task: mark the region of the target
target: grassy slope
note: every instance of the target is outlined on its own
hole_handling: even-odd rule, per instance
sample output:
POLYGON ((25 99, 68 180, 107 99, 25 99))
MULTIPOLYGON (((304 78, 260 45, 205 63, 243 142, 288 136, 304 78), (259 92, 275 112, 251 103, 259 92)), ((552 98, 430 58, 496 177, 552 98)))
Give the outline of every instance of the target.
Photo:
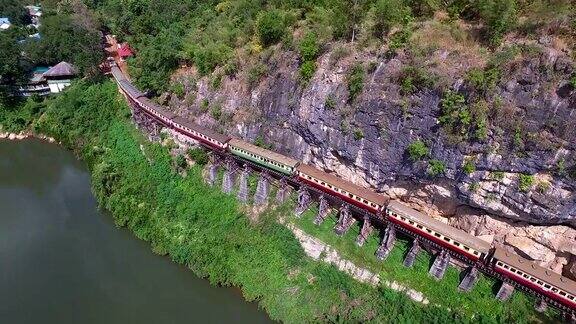
MULTIPOLYGON (((27 127, 55 137, 68 147, 75 150, 87 164, 92 174, 93 190, 102 207, 111 211, 118 225, 128 227, 138 237, 149 242, 156 253, 169 255, 171 259, 190 268, 198 275, 206 278, 215 284, 240 286, 247 300, 258 300, 272 318, 289 322, 308 322, 313 320, 344 321, 413 322, 526 321, 528 309, 524 297, 516 296, 511 307, 503 307, 490 300, 489 281, 482 282, 470 297, 463 297, 455 293, 456 273, 451 270, 446 281, 438 284, 426 278, 427 257, 422 254, 414 270, 403 270, 400 263, 402 248, 396 248, 390 258, 381 266, 371 255, 378 243, 373 236, 362 250, 352 246, 355 233, 350 233, 341 240, 330 233, 330 221, 318 230, 310 226, 310 214, 303 218, 301 226, 342 250, 344 255, 360 263, 377 269, 383 277, 410 283, 411 287, 425 292, 433 302, 448 306, 454 311, 432 306, 423 306, 412 301, 402 294, 383 288, 376 289, 357 282, 333 267, 307 258, 291 232, 276 222, 278 215, 290 213, 292 206, 287 204, 262 216, 259 224, 251 225, 233 198, 203 184, 200 167, 191 167, 186 178, 182 178, 174 171, 173 162, 166 148, 147 142, 129 121, 129 111, 111 82, 96 85, 78 84, 60 96, 31 110, 26 108, 17 113, 24 121, 16 125, 9 125, 13 129, 27 127), (478 310, 478 314, 471 318, 472 309, 478 310)), ((12 123, 15 119, 12 113, 2 113, 0 117, 0 124, 12 123)))

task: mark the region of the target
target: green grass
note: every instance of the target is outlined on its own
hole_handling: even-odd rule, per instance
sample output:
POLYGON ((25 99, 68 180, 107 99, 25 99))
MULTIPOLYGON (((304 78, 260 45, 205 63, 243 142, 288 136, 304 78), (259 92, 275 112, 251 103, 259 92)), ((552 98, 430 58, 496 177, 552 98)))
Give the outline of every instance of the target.
POLYGON ((318 209, 314 207, 304 213, 300 219, 293 218, 292 220, 296 225, 307 233, 320 239, 338 250, 343 257, 380 275, 382 280, 395 281, 405 286, 421 292, 429 299, 431 304, 437 304, 449 309, 457 310, 469 316, 476 314, 490 315, 500 319, 511 318, 528 320, 535 319, 537 315, 533 309, 533 299, 517 291, 509 301, 502 303, 495 299, 495 289, 499 288, 499 284, 493 279, 482 275, 471 292, 465 293, 459 292, 457 288, 460 281, 460 270, 452 266, 447 269, 444 279, 438 282, 427 274, 433 260, 432 256, 422 249, 418 255, 412 268, 404 268, 403 263, 404 257, 412 244, 412 240, 399 234, 395 246, 385 261, 379 261, 374 254, 378 247, 380 242, 379 232, 375 230, 368 238, 363 247, 358 247, 355 242, 361 228, 361 223, 356 222, 346 234, 341 237, 335 235, 333 229, 337 221, 337 216, 333 212, 319 227, 312 223, 318 209))

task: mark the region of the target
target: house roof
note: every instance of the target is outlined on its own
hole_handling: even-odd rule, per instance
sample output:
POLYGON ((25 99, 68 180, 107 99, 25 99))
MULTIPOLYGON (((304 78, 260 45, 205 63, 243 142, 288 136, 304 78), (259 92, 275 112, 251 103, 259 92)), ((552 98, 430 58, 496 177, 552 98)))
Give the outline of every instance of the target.
POLYGON ((68 63, 63 61, 51 68, 43 74, 46 77, 55 77, 68 76, 72 76, 76 75, 76 70, 72 65, 68 63))
POLYGON ((4 17, 0 17, 0 27, 1 25, 3 29, 6 29, 10 27, 11 25, 9 18, 4 17))
POLYGON ((118 55, 121 57, 129 57, 134 55, 134 54, 130 46, 126 43, 121 43, 123 44, 119 44, 118 49, 118 55))

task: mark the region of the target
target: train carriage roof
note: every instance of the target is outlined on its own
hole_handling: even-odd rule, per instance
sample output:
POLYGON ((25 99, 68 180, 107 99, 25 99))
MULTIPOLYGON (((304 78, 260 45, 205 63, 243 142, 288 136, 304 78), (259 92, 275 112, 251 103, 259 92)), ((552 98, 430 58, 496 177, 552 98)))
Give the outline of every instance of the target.
POLYGON ((145 97, 139 98, 139 100, 142 104, 143 104, 153 109, 160 114, 166 118, 171 119, 172 119, 177 116, 172 112, 166 110, 161 106, 155 103, 149 99, 145 97))
POLYGON ((129 93, 129 95, 135 98, 138 98, 145 97, 144 93, 143 93, 134 86, 128 81, 124 79, 123 79, 119 81, 122 87, 125 91, 129 93))
POLYGON ((230 140, 230 136, 223 135, 206 128, 204 128, 189 120, 179 116, 175 116, 173 120, 176 123, 186 127, 200 133, 205 135, 221 143, 226 143, 230 140))
POLYGON ((298 165, 299 161, 285 156, 281 154, 268 150, 246 142, 239 139, 233 138, 229 140, 229 145, 234 146, 240 148, 257 155, 268 158, 274 161, 292 168, 296 167, 298 165))
POLYGON ((502 248, 496 247, 494 253, 493 257, 515 268, 538 278, 571 294, 576 296, 576 282, 561 275, 551 270, 546 269, 542 267, 536 262, 524 258, 514 253, 509 252, 502 248))
POLYGON ((490 244, 472 235, 441 222, 413 209, 403 203, 396 201, 390 201, 387 208, 401 215, 418 222, 427 227, 435 231, 451 238, 462 244, 463 244, 480 252, 487 253, 490 248, 490 244))
POLYGON ((300 164, 297 169, 298 171, 311 176, 317 179, 325 182, 333 186, 337 187, 355 195, 359 197, 364 198, 372 202, 382 206, 386 204, 388 200, 387 196, 380 194, 366 188, 359 186, 347 181, 341 179, 341 178, 331 174, 329 174, 309 165, 304 164, 300 164))
POLYGON ((119 82, 122 80, 126 80, 125 76, 123 74, 120 69, 116 66, 112 66, 111 68, 111 72, 115 79, 119 82))

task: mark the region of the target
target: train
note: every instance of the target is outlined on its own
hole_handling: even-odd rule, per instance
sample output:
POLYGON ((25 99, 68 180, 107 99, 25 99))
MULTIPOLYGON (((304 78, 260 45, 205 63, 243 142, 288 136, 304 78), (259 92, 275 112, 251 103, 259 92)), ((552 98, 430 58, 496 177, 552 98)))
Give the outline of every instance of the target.
POLYGON ((175 115, 149 99, 128 80, 117 66, 111 66, 111 73, 119 88, 132 105, 138 106, 145 114, 153 118, 166 127, 170 128, 210 149, 223 154, 228 154, 241 161, 252 164, 283 177, 288 177, 299 183, 312 187, 321 192, 340 199, 367 213, 374 215, 407 231, 416 237, 422 237, 480 267, 498 275, 500 279, 523 287, 540 296, 544 296, 576 315, 576 282, 566 277, 544 268, 532 261, 502 248, 494 246, 476 237, 423 214, 396 200, 390 200, 385 196, 349 182, 297 160, 233 137, 221 134, 200 126, 193 122, 175 115))

